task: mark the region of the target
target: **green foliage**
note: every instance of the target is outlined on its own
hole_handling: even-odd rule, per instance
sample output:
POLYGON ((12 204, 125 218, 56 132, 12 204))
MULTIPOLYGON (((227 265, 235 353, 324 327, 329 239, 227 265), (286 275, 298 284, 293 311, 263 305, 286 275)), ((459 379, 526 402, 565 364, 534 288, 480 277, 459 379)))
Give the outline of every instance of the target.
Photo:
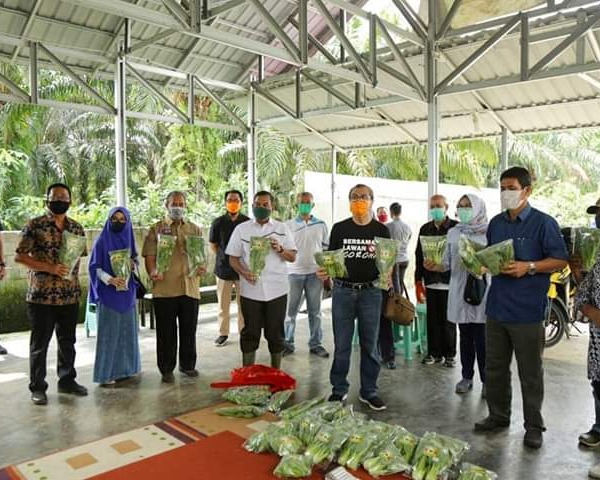
POLYGON ((592 217, 586 213, 587 206, 595 204, 596 200, 600 195, 600 190, 583 194, 579 185, 570 181, 555 181, 542 184, 538 187, 534 186, 534 198, 540 200, 545 206, 547 212, 555 218, 561 226, 565 227, 569 226, 573 227, 588 226, 592 217))

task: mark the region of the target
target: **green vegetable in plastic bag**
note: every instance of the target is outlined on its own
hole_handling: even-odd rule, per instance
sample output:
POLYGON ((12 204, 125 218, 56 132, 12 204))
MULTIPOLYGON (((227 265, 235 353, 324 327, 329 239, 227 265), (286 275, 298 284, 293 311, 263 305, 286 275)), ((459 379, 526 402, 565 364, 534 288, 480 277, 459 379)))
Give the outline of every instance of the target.
POLYGON ((252 236, 250 240, 250 247, 249 268, 253 275, 254 275, 258 278, 264 269, 266 264, 266 258, 271 248, 270 243, 270 239, 267 237, 252 236))
POLYGON ((320 267, 324 268, 327 274, 331 278, 343 278, 347 276, 347 270, 345 264, 344 252, 342 248, 337 250, 333 250, 318 252, 314 253, 315 261, 320 267))
POLYGON ((458 463, 464 454, 469 448, 469 444, 466 442, 458 439, 433 432, 427 432, 423 438, 426 441, 433 441, 438 443, 448 450, 452 456, 452 460, 454 464, 458 464, 458 463))
POLYGON ((223 407, 215 410, 216 413, 222 416, 241 418, 252 418, 260 416, 264 414, 266 409, 251 405, 243 405, 245 406, 223 407))
POLYGON ((442 265, 443 255, 446 246, 447 240, 446 236, 425 236, 421 235, 420 238, 420 242, 424 258, 424 260, 428 260, 437 265, 442 265))
POLYGON ((573 254, 581 258, 582 270, 587 272, 592 269, 600 252, 600 230, 591 228, 572 228, 573 244, 573 254))
POLYGON ((411 467, 409 463, 405 461, 399 449, 392 445, 386 447, 375 457, 373 457, 364 461, 363 465, 369 474, 375 477, 400 473, 410 472, 411 467))
POLYGON ((250 452, 257 453, 269 452, 270 448, 269 435, 267 431, 264 431, 255 433, 245 441, 243 446, 246 450, 250 452))
POLYGON ((460 474, 457 480, 497 480, 498 476, 495 472, 489 471, 482 467, 467 463, 463 463, 460 474))
POLYGON ((392 434, 391 437, 393 445, 397 447, 400 451, 405 461, 410 463, 413 458, 415 452, 417 448, 419 442, 419 438, 402 427, 398 426, 392 434))
POLYGON ((500 274, 502 269, 508 266, 509 263, 515 259, 514 252, 513 240, 509 239, 490 246, 479 251, 476 254, 477 259, 489 270, 491 274, 495 276, 500 274))
POLYGON ((286 419, 292 419, 304 414, 319 404, 324 402, 326 400, 322 397, 315 397, 317 398, 307 400, 286 409, 280 412, 280 417, 286 419))
POLYGON ((298 419, 298 438, 307 445, 312 442, 321 427, 323 423, 320 417, 312 412, 298 419))
POLYGON ((285 390, 274 393, 271 397, 268 404, 268 410, 274 413, 278 413, 285 404, 289 399, 294 392, 294 390, 285 390))
POLYGON ((415 480, 436 480, 450 469, 453 464, 452 456, 448 449, 443 447, 437 439, 433 438, 427 438, 427 433, 420 442, 415 453, 413 461, 413 466, 412 478, 415 480))
POLYGON ((345 443, 338 457, 337 462, 341 465, 346 466, 355 471, 368 456, 370 452, 370 450, 377 438, 376 435, 371 432, 367 429, 354 431, 345 443))
POLYGON ((477 251, 483 250, 485 246, 470 240, 464 235, 459 235, 458 252, 462 262, 462 264, 466 270, 476 277, 481 277, 482 273, 483 265, 476 255, 477 251))
POLYGON ((205 250, 205 244, 204 239, 200 236, 186 236, 186 247, 188 263, 188 277, 195 277, 197 270, 201 267, 206 267, 207 260, 205 250))
POLYGON ((131 263, 131 256, 130 249, 122 249, 109 252, 110 262, 113 273, 115 277, 121 278, 126 280, 126 284, 125 288, 117 288, 117 291, 128 291, 128 283, 131 273, 132 266, 131 263))
POLYGON ((377 287, 384 290, 388 290, 388 279, 390 276, 396 262, 398 247, 398 242, 393 239, 379 237, 375 237, 374 240, 376 253, 375 260, 377 268, 379 272, 379 277, 376 283, 377 287))
POLYGON ((222 398, 224 399, 240 405, 258 405, 262 406, 267 404, 271 395, 269 387, 264 385, 258 385, 254 386, 247 386, 233 387, 228 389, 222 394, 222 398))
POLYGON ((312 472, 312 466, 308 457, 304 455, 297 454, 293 455, 289 455, 282 457, 274 472, 275 475, 280 478, 300 478, 310 476, 312 472))
POLYGON ((157 273, 162 274, 166 273, 170 266, 171 258, 175 249, 177 237, 176 236, 168 235, 158 234, 157 239, 157 250, 156 269, 157 273))
POLYGON ((309 457, 314 465, 333 461, 335 456, 349 436, 349 431, 344 428, 337 427, 331 424, 323 424, 312 441, 307 446, 305 455, 309 457))
POLYGON ((282 435, 279 440, 279 447, 277 451, 278 456, 284 456, 294 454, 303 453, 304 449, 304 445, 302 441, 297 437, 293 435, 282 435))
POLYGON ((74 269, 79 259, 85 251, 86 247, 86 241, 85 237, 70 232, 65 230, 62 234, 61 246, 59 252, 59 262, 69 268, 69 273, 62 278, 66 280, 71 278, 74 269))
POLYGON ((269 442, 271 451, 278 452, 281 445, 282 438, 288 435, 295 435, 297 430, 295 422, 284 420, 269 425, 266 430, 267 437, 269 442))

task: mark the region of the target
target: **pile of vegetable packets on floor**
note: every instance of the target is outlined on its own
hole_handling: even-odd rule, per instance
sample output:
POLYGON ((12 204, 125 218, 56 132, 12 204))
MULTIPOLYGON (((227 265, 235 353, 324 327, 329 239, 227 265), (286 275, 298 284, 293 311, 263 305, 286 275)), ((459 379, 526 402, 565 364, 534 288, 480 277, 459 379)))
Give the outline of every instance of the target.
MULTIPOLYGON (((365 414, 354 411, 352 405, 346 406, 339 402, 326 402, 323 397, 304 401, 278 413, 280 421, 270 424, 266 429, 251 436, 243 445, 246 450, 256 453, 275 453, 282 458, 273 473, 279 478, 298 478, 310 476, 314 467, 324 472, 336 464, 355 470, 362 466, 373 477, 397 474, 402 474, 415 480, 496 480, 498 475, 481 467, 461 462, 464 454, 469 447, 466 442, 428 431, 421 439, 400 426, 369 420, 365 414)), ((225 392, 224 397, 231 400, 235 396, 237 401, 245 389, 257 387, 237 387, 234 392, 225 392)), ((263 405, 269 405, 267 388, 261 401, 263 405)), ((257 389, 250 395, 259 394, 257 389)), ((257 397, 251 401, 260 402, 257 397)), ((279 406, 284 404, 278 401, 279 406)))

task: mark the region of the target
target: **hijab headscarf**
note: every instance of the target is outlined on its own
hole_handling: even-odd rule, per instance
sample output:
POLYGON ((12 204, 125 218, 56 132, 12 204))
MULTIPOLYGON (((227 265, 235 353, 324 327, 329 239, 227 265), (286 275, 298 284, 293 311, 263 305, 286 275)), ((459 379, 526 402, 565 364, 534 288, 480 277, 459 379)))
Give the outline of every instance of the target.
POLYGON ((459 223, 455 226, 462 233, 466 235, 480 234, 485 234, 488 226, 488 221, 485 202, 479 197, 471 193, 461 196, 462 199, 465 195, 469 199, 473 212, 473 217, 469 223, 459 223))
POLYGON ((102 231, 95 241, 89 264, 89 275, 90 279, 89 294, 90 303, 100 303, 120 313, 126 312, 135 306, 137 284, 132 275, 129 279, 127 291, 117 291, 113 285, 107 285, 98 278, 97 271, 98 267, 109 274, 114 276, 110 260, 110 252, 117 250, 128 249, 133 260, 137 258, 137 253, 134 234, 129 211, 123 207, 114 207, 110 211, 102 231), (120 212, 126 217, 126 224, 122 231, 116 232, 111 230, 111 219, 116 212, 120 212))

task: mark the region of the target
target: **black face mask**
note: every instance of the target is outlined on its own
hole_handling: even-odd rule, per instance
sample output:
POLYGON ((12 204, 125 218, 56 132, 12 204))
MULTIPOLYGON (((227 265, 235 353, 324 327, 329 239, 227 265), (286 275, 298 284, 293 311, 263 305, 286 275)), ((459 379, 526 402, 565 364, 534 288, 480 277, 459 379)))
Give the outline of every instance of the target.
POLYGON ((125 227, 126 223, 124 222, 115 221, 111 221, 110 228, 111 231, 115 233, 118 233, 122 231, 125 227))
POLYGON ((60 215, 66 213, 70 206, 70 202, 66 201, 48 201, 47 204, 49 209, 52 213, 60 215))

